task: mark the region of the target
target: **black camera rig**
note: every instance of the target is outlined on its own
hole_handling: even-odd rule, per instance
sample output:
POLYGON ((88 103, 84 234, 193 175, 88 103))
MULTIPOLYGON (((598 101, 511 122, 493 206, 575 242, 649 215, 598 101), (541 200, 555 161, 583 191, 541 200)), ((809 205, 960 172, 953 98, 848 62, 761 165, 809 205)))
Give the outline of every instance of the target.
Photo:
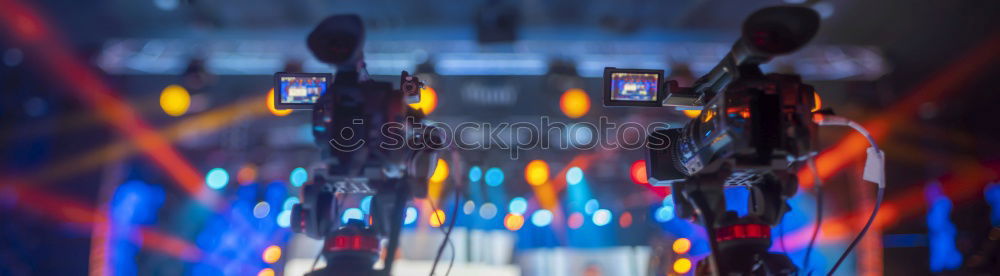
POLYGON ((772 57, 789 53, 802 47, 815 35, 819 26, 819 15, 812 10, 802 7, 772 7, 757 11, 744 22, 742 36, 719 64, 689 87, 679 87, 676 81, 663 81, 663 72, 654 70, 605 68, 605 106, 671 106, 690 109, 701 108, 701 114, 680 129, 661 129, 653 132, 646 141, 649 149, 647 172, 650 184, 671 187, 677 204, 676 213, 678 217, 695 219, 707 229, 712 254, 697 265, 698 274, 731 275, 788 275, 797 273, 797 269, 788 257, 782 254, 768 252, 771 242, 770 227, 776 225, 790 208, 786 202, 798 189, 796 174, 815 144, 817 126, 811 119, 814 106, 814 89, 795 75, 763 74, 758 65, 768 62, 772 57), (749 190, 747 213, 742 215, 727 209, 724 190, 737 187, 749 190))

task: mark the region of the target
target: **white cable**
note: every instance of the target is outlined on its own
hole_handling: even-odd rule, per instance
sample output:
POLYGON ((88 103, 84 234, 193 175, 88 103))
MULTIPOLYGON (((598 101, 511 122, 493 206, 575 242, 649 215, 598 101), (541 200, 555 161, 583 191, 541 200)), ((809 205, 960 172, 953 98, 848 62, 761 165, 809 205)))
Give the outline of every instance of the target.
POLYGON ((832 275, 867 232, 874 220, 879 210, 884 196, 885 182, 885 156, 883 151, 879 149, 874 139, 864 127, 855 122, 843 117, 828 115, 818 115, 813 118, 815 122, 821 126, 848 126, 861 134, 868 140, 870 147, 866 149, 867 157, 864 172, 863 179, 877 184, 878 190, 876 198, 876 202, 873 208, 872 213, 862 230, 842 254, 831 270, 827 275, 832 275))

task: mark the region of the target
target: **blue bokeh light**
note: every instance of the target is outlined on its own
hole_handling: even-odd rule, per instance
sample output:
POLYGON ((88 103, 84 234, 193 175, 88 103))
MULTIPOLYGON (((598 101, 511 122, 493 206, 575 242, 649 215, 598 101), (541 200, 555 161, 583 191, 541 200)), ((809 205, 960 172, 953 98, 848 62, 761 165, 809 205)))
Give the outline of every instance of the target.
POLYGON ((487 185, 492 186, 497 186, 501 185, 504 179, 504 174, 501 169, 493 167, 487 170, 485 176, 485 181, 487 185))
POLYGON ((600 209, 596 211, 595 211, 592 219, 594 224, 598 226, 603 226, 608 224, 612 219, 612 215, 610 211, 606 209, 600 209))
POLYGON ((277 225, 283 228, 287 228, 290 226, 291 214, 291 210, 286 209, 286 210, 281 211, 278 215, 276 219, 277 225))
POLYGON ((228 172, 224 169, 220 168, 213 168, 206 174, 206 178, 205 182, 208 187, 216 190, 220 190, 224 188, 228 184, 229 180, 229 176, 228 172))
POLYGON ((527 206, 527 202, 524 198, 520 197, 516 197, 510 201, 509 208, 508 208, 510 213, 522 215, 526 212, 527 206))
POLYGON ((362 220, 364 215, 364 214, 361 209, 357 208, 349 208, 344 211, 344 212, 342 216, 342 223, 347 223, 348 221, 353 219, 358 220, 362 220))
POLYGON ((567 171, 566 175, 566 179, 567 183, 571 185, 575 185, 583 181, 583 172, 581 168, 577 167, 572 167, 567 171))
POLYGON ((370 194, 369 196, 365 196, 360 202, 360 206, 361 210, 365 213, 370 213, 370 209, 372 197, 370 194))
POLYGON ((412 207, 407 207, 406 209, 404 223, 408 225, 415 223, 417 219, 418 213, 416 208, 412 207))
POLYGON ((584 209, 585 213, 589 215, 592 214, 600 208, 599 204, 597 200, 595 199, 589 199, 585 204, 584 209))
POLYGON ((477 182, 483 179, 483 173, 482 169, 478 166, 474 166, 470 168, 469 173, 469 180, 472 182, 477 182))
POLYGON ((537 227, 543 227, 547 226, 552 222, 553 216, 552 212, 546 209, 541 209, 534 212, 531 218, 532 223, 537 227))
POLYGON ((290 183, 295 187, 299 187, 303 185, 307 180, 308 182, 308 173, 305 168, 300 167, 296 167, 298 168, 293 169, 290 175, 290 183))
POLYGON ((300 199, 298 197, 294 196, 290 196, 284 201, 283 205, 282 210, 291 210, 295 204, 296 204, 300 203, 300 199))

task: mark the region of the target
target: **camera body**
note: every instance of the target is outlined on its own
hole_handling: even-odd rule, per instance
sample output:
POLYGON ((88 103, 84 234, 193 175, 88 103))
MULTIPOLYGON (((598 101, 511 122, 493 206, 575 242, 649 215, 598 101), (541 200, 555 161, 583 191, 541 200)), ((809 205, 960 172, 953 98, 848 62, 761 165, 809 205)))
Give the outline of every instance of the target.
POLYGON ((810 9, 801 7, 771 7, 755 12, 744 23, 742 36, 719 64, 689 87, 681 87, 674 81, 662 81, 662 70, 605 68, 605 106, 678 107, 688 109, 700 109, 701 113, 682 128, 655 130, 647 139, 648 157, 647 175, 652 185, 671 186, 676 205, 675 210, 677 217, 697 219, 707 230, 712 250, 710 257, 699 263, 699 269, 720 275, 737 274, 794 274, 797 270, 785 255, 766 252, 770 246, 770 227, 777 224, 789 209, 787 201, 797 190, 796 171, 815 143, 817 125, 810 119, 816 106, 814 89, 795 75, 763 74, 758 66, 776 56, 786 54, 803 47, 818 31, 819 15, 810 9), (740 203, 747 206, 727 206, 727 202, 740 203), (738 195, 745 198, 731 200, 738 195))

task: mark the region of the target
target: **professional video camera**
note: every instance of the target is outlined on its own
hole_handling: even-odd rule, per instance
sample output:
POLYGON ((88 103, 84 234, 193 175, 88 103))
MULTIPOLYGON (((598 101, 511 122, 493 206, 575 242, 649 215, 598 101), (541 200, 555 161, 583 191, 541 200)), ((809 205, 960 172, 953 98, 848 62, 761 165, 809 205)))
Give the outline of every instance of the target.
POLYGON ((771 7, 755 12, 744 22, 741 37, 719 64, 689 87, 679 87, 676 81, 664 81, 663 70, 605 68, 604 105, 609 106, 669 106, 701 109, 701 114, 682 128, 657 130, 649 136, 647 142, 649 149, 647 172, 651 184, 671 187, 675 198, 677 217, 694 218, 707 229, 712 254, 696 266, 700 274, 728 275, 732 274, 783 275, 795 274, 798 270, 786 255, 768 252, 771 242, 770 227, 776 225, 790 208, 786 202, 797 190, 796 172, 803 164, 815 144, 817 125, 812 119, 815 104, 813 87, 802 83, 797 75, 763 74, 758 66, 774 57, 795 51, 810 41, 818 30, 819 16, 811 9, 800 7, 771 7), (726 206, 726 189, 744 189, 743 195, 748 195, 748 206, 726 206), (746 212, 741 214, 734 210, 745 207, 746 212))
POLYGON ((314 138, 322 153, 323 168, 314 173, 314 179, 303 187, 301 203, 293 206, 291 222, 293 231, 303 233, 312 238, 324 240, 321 254, 327 262, 326 268, 312 272, 311 275, 388 275, 391 270, 403 221, 405 204, 412 196, 425 197, 427 181, 435 167, 437 158, 434 131, 428 126, 414 127, 424 117, 420 111, 410 109, 407 104, 419 102, 419 91, 423 83, 403 70, 399 90, 392 89, 390 83, 374 81, 368 78, 363 59, 364 28, 358 15, 334 15, 321 22, 309 35, 307 41, 310 50, 321 61, 336 67, 336 75, 311 73, 275 73, 275 102, 276 108, 311 109, 314 138), (342 203, 350 197, 360 198, 371 194, 370 220, 351 220, 341 223, 342 203), (378 147, 388 133, 403 138, 408 145, 424 145, 391 150, 378 147), (382 270, 374 270, 373 265, 379 258, 381 238, 388 238, 387 254, 382 270), (404 124, 403 128, 386 128, 390 122, 404 124))

